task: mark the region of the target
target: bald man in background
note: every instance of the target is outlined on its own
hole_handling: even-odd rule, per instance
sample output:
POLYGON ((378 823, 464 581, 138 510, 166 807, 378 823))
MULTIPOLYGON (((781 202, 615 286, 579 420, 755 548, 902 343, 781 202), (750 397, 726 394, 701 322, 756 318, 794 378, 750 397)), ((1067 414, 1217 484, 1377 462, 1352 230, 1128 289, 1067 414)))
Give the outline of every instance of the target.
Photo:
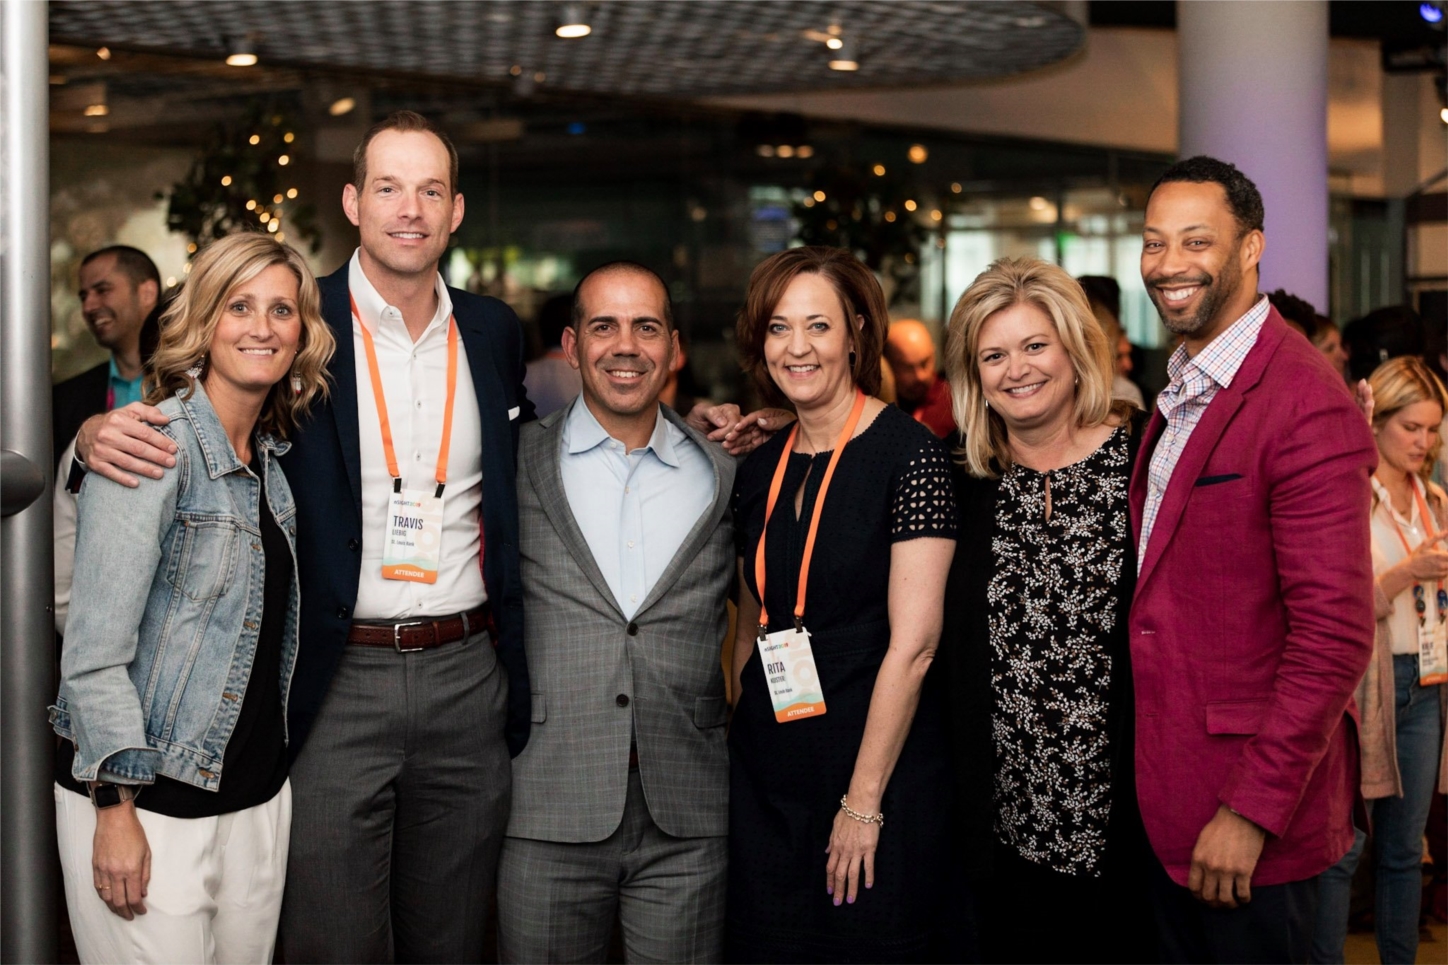
POLYGON ((930 332, 920 320, 903 319, 890 323, 884 354, 895 381, 897 405, 940 437, 946 437, 955 431, 950 386, 937 370, 936 349, 930 332))

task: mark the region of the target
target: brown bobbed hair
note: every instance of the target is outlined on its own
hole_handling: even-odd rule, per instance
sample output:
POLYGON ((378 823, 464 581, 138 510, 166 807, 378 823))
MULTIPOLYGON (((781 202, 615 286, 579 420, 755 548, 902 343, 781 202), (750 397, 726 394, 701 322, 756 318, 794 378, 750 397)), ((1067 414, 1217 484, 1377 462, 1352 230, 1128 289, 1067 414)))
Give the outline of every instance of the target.
POLYGON ((875 275, 847 249, 821 246, 788 248, 758 263, 751 274, 745 304, 738 317, 736 334, 743 370, 751 375, 764 397, 773 404, 788 404, 769 374, 763 350, 771 318, 788 285, 800 274, 818 274, 828 281, 840 297, 854 358, 851 370, 853 383, 868 395, 878 395, 881 383, 881 359, 888 323, 888 313, 883 292, 875 275), (856 326, 856 317, 864 318, 862 326, 856 326))
POLYGON ((289 372, 272 389, 258 419, 257 429, 285 438, 315 400, 328 395, 326 367, 336 347, 332 331, 320 314, 320 295, 314 277, 300 253, 269 235, 241 231, 213 242, 197 253, 187 280, 162 316, 160 337, 145 383, 145 403, 154 405, 176 394, 188 400, 195 390, 188 369, 200 362, 204 369, 210 363, 207 355, 230 293, 273 265, 285 265, 298 280, 298 312, 302 326, 296 357, 289 372), (293 392, 291 376, 301 380, 301 393, 293 392))
POLYGON ((445 148, 449 159, 449 192, 455 195, 459 192, 459 157, 455 146, 443 130, 427 118, 413 111, 402 110, 394 112, 368 129, 353 153, 353 186, 360 192, 365 189, 367 172, 366 155, 371 141, 385 131, 429 133, 438 138, 445 148))
MULTIPOLYGON (((1424 401, 1436 402, 1442 413, 1448 414, 1448 389, 1422 359, 1416 356, 1400 356, 1383 363, 1371 373, 1368 382, 1372 390, 1374 403, 1373 426, 1377 429, 1403 408, 1424 401)), ((1443 444, 1442 435, 1430 447, 1419 474, 1424 483, 1428 481, 1443 444)))
POLYGON ((1134 405, 1112 397, 1114 346, 1110 344, 1081 286, 1061 267, 1033 258, 1001 259, 991 264, 960 297, 950 316, 945 356, 956 424, 965 441, 958 454, 965 468, 976 478, 995 478, 1011 465, 1007 426, 998 412, 987 407, 977 359, 981 331, 991 316, 1020 304, 1032 304, 1051 319, 1069 358, 1077 380, 1073 414, 1079 428, 1092 428, 1114 419, 1126 422, 1134 405))

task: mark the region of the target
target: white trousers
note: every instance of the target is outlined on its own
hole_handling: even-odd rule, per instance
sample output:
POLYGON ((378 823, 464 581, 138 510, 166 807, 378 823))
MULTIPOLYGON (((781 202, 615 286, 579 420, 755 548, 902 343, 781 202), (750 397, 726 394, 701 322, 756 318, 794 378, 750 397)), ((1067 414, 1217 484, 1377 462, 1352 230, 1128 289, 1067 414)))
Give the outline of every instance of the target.
POLYGON ((58 839, 68 911, 81 963, 186 963, 266 965, 272 960, 285 880, 291 821, 291 790, 289 782, 268 803, 212 818, 179 819, 137 809, 152 855, 151 877, 145 902, 148 912, 128 921, 113 913, 95 890, 92 867, 96 812, 88 798, 55 785, 58 839))

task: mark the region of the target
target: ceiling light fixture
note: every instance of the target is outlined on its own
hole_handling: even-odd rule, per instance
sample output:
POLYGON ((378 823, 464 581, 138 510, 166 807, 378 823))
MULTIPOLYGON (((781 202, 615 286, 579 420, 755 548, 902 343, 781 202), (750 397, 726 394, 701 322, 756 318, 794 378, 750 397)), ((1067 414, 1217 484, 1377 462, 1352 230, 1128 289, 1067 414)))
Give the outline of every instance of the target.
POLYGON ((328 111, 331 116, 337 117, 346 115, 355 109, 356 105, 356 100, 351 97, 343 97, 336 100, 329 106, 328 111))
POLYGON ((557 37, 565 39, 577 39, 585 37, 591 34, 592 28, 587 19, 586 6, 581 3, 563 3, 560 8, 559 18, 555 31, 557 37))
POLYGON ((100 117, 107 116, 109 112, 107 104, 103 103, 95 103, 85 107, 83 114, 87 117, 100 117))
POLYGON ((814 153, 813 147, 809 145, 801 145, 796 148, 795 153, 797 158, 804 159, 812 157, 814 153))
POLYGON ((852 38, 842 38, 839 49, 832 51, 828 65, 831 70, 846 72, 858 71, 859 67, 856 45, 852 38))
POLYGON ((258 61, 255 41, 249 36, 241 39, 232 41, 229 45, 229 52, 225 59, 227 65, 235 67, 248 67, 256 65, 258 61))
POLYGON ((776 151, 776 156, 787 159, 794 157, 795 153, 794 147, 786 144, 777 146, 776 151))
POLYGON ((839 50, 843 45, 843 40, 838 37, 831 37, 825 41, 826 47, 831 50, 839 50))
POLYGON ((923 144, 912 144, 908 151, 908 157, 911 162, 917 164, 923 164, 928 158, 928 150, 923 144))
POLYGON ((97 57, 102 60, 107 60, 111 59, 112 53, 108 47, 103 46, 97 49, 96 54, 97 57))

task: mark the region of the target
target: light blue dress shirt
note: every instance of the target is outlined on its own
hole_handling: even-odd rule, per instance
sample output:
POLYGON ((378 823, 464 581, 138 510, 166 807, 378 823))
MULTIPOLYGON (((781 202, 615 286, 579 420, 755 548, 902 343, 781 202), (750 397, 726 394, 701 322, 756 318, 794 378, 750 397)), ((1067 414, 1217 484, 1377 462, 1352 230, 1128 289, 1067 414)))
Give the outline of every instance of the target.
POLYGON ((581 397, 573 402, 562 432, 560 470, 569 505, 594 558, 626 619, 633 616, 674 558, 688 534, 715 500, 716 478, 708 455, 684 432, 660 414, 647 446, 627 452, 625 444, 609 436, 581 397))

